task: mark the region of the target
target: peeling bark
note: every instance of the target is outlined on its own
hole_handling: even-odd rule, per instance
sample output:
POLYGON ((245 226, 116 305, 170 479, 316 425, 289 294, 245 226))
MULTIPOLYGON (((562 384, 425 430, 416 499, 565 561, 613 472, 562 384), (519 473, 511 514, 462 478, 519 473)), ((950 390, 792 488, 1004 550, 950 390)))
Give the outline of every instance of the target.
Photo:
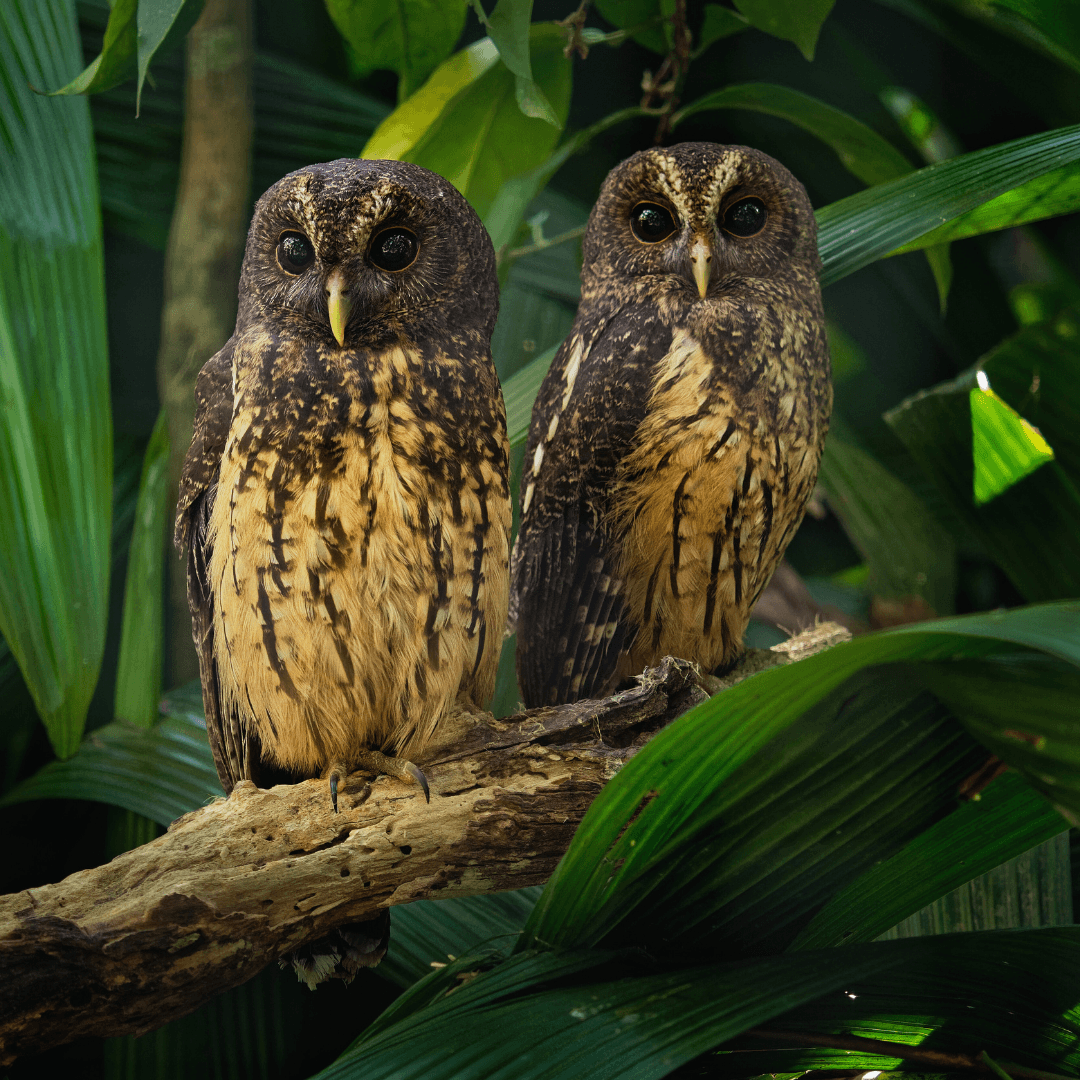
MULTIPOLYGON (((0 898, 0 1063, 79 1037, 141 1034, 193 1010, 208 997, 246 981, 279 956, 344 924, 372 917, 387 907, 424 899, 493 892, 541 883, 548 879, 599 789, 654 733, 707 696, 692 664, 669 658, 643 676, 639 686, 602 700, 532 711, 504 720, 461 712, 448 720, 439 742, 421 761, 432 790, 429 806, 418 787, 385 776, 373 782, 353 774, 339 794, 340 814, 333 814, 325 780, 261 790, 245 780, 230 795, 175 821, 165 835, 102 866, 75 874, 60 882, 0 898)), ((848 635, 841 628, 824 625, 768 653, 754 652, 720 687, 765 667, 819 650, 848 635)))

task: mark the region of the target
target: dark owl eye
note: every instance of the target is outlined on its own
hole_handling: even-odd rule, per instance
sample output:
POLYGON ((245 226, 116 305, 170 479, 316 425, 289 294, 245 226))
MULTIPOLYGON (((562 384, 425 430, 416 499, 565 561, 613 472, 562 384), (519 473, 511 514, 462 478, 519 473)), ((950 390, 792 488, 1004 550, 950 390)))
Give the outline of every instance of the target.
POLYGON ((370 259, 378 267, 387 271, 396 272, 406 269, 417 257, 419 246, 416 236, 410 230, 399 227, 392 227, 381 232, 373 239, 370 250, 370 259))
POLYGON ((291 274, 299 274, 313 263, 315 255, 313 247, 309 240, 302 234, 298 232, 286 232, 280 237, 277 248, 277 260, 282 269, 291 274))
POLYGON ((668 238, 676 229, 675 223, 669 211, 663 207, 653 203, 641 203, 634 207, 630 214, 631 228, 638 239, 646 243, 658 243, 668 238))
POLYGON ((763 229, 768 217, 768 213, 764 203, 756 197, 750 197, 737 202, 727 210, 722 225, 724 230, 736 236, 743 237, 749 237, 757 234, 763 229))

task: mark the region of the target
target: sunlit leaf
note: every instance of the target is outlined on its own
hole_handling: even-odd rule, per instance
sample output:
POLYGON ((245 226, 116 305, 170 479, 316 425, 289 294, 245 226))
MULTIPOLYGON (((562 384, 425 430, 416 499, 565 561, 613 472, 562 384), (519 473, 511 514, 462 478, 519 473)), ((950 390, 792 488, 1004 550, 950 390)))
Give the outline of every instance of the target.
POLYGON ((1026 327, 978 362, 998 395, 1038 430, 1053 449, 1057 460, 1025 477, 985 506, 975 506, 971 391, 977 387, 975 370, 913 397, 885 415, 888 423, 929 478, 938 486, 951 508, 1028 601, 1080 596, 1080 561, 1074 557, 1076 537, 1080 532, 1080 368, 1076 363, 1076 317, 1061 317, 1053 323, 1026 327))
POLYGON ((987 386, 974 388, 969 393, 973 442, 972 451, 974 470, 974 500, 979 505, 987 503, 1041 466, 1054 459, 1053 450, 1039 432, 987 386))
POLYGON ((164 578, 166 539, 170 522, 169 441, 165 411, 159 415, 145 454, 132 539, 129 549, 114 711, 117 718, 142 727, 150 727, 157 718, 161 689, 164 621, 164 578))
MULTIPOLYGON (((506 66, 496 63, 497 51, 488 38, 455 55, 438 68, 424 86, 385 120, 364 149, 363 157, 408 160, 434 170, 452 182, 483 218, 505 182, 534 168, 548 159, 560 132, 547 122, 524 116, 516 103, 515 78, 506 66)), ((565 41, 562 31, 553 24, 533 24, 530 35, 532 71, 562 125, 566 121, 571 89, 571 64, 563 54, 565 41)))
POLYGON ((1075 212, 1080 209, 1080 165, 1072 164, 1052 171, 993 199, 979 207, 960 216, 898 249, 897 253, 918 250, 934 244, 991 232, 1075 212))
POLYGON ((1016 774, 1007 774, 990 784, 978 801, 969 801, 922 833, 891 858, 866 871, 833 897, 796 938, 792 949, 813 949, 871 940, 938 897, 1022 851, 1061 832, 1065 822, 1057 811, 1016 774))
POLYGON ((116 0, 110 12, 101 52, 78 76, 62 88, 50 92, 54 95, 96 93, 106 90, 126 80, 136 73, 138 34, 137 18, 138 0, 116 0))
POLYGON ((822 25, 832 9, 835 0, 803 0, 799 3, 792 3, 787 0, 735 0, 735 5, 753 26, 777 37, 794 42, 808 61, 813 59, 819 33, 822 25))
POLYGON ((357 73, 362 74, 378 69, 394 70, 399 76, 399 100, 403 101, 418 88, 437 66, 451 54, 464 27, 468 0, 363 0, 326 0, 326 7, 336 26, 350 46, 357 73))
POLYGON ((63 84, 82 63, 73 7, 61 0, 21 0, 8 4, 0 21, 0 131, 0 346, 0 396, 4 403, 4 421, 0 426, 0 631, 16 658, 58 756, 69 756, 78 748, 86 711, 99 674, 107 620, 112 466, 112 435, 100 220, 89 104, 79 97, 49 98, 34 94, 28 87, 63 84))
POLYGON ((1080 159, 1080 126, 1072 126, 966 154, 852 195, 818 211, 819 246, 824 266, 822 280, 827 285, 894 251, 945 222, 1031 180, 1080 159))

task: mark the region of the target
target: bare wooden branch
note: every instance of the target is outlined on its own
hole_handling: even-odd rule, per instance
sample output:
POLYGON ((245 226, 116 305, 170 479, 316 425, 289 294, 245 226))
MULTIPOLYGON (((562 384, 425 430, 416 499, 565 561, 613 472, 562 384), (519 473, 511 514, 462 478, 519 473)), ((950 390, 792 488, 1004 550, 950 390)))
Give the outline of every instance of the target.
MULTIPOLYGON (((229 796, 181 818, 159 839, 57 883, 0 898, 0 1063, 78 1037, 143 1033, 191 1011, 211 996, 244 982, 278 957, 347 923, 373 917, 386 907, 423 899, 493 892, 541 883, 550 876, 586 810, 604 784, 655 732, 707 696, 692 664, 669 658, 643 676, 639 686, 603 700, 533 711, 501 721, 486 714, 457 714, 422 764, 432 789, 429 806, 417 787, 386 777, 373 782, 352 775, 339 797, 342 813, 332 813, 327 783, 319 780, 262 790, 244 781, 229 796)), ((815 630, 818 650, 837 640, 821 626, 815 630)), ((751 671, 762 668, 762 653, 747 658, 751 671)))

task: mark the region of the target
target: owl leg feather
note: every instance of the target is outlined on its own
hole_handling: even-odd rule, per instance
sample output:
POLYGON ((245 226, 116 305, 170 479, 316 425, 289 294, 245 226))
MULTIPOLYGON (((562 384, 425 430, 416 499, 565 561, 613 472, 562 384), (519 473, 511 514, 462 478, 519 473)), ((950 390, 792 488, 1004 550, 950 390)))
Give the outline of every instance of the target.
MULTIPOLYGON (((417 784, 422 788, 426 801, 430 803, 430 794, 428 782, 423 772, 413 763, 401 758, 387 756, 376 750, 362 750, 352 764, 354 769, 371 772, 377 775, 389 775, 417 784)), ((338 786, 345 780, 351 770, 344 762, 333 762, 323 774, 329 781, 333 812, 338 813, 338 786)))

